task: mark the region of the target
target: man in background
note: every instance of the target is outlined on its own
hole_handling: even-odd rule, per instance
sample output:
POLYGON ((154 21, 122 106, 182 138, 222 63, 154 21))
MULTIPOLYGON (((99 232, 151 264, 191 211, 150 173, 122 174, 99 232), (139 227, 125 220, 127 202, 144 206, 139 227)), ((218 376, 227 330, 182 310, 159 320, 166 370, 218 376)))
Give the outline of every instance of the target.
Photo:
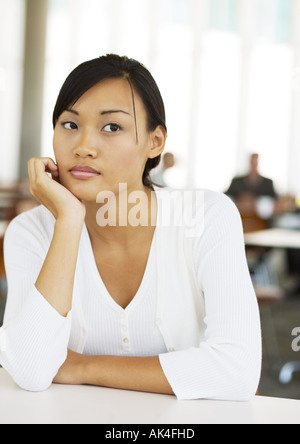
POLYGON ((230 186, 226 193, 236 204, 240 212, 243 221, 244 231, 248 232, 261 230, 269 227, 274 213, 278 197, 272 180, 261 175, 258 168, 259 164, 259 155, 255 153, 250 155, 249 164, 249 170, 246 175, 233 178, 230 186))
POLYGON ((248 175, 237 177, 233 179, 229 188, 225 193, 229 196, 234 200, 238 199, 244 196, 259 197, 264 196, 268 196, 276 200, 277 196, 274 187, 273 182, 271 179, 261 176, 258 170, 259 160, 259 155, 255 153, 250 156, 249 169, 248 175))

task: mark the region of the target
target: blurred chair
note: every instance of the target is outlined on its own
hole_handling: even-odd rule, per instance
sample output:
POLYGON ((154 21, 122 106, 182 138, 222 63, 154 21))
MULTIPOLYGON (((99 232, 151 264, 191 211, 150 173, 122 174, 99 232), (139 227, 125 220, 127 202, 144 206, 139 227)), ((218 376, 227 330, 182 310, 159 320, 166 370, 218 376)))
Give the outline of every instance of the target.
POLYGON ((1 236, 0 239, 0 279, 4 276, 5 276, 4 260, 3 251, 3 236, 1 236))
POLYGON ((3 244, 5 228, 5 224, 2 222, 0 222, 0 326, 2 325, 4 309, 6 300, 6 292, 7 287, 6 280, 4 262, 3 248, 3 244))
POLYGON ((278 372, 282 366, 282 362, 279 349, 276 332, 272 315, 272 306, 282 301, 285 295, 279 284, 278 279, 271 260, 270 252, 266 249, 264 254, 260 256, 252 257, 252 261, 248 259, 248 263, 252 280, 260 309, 262 321, 262 328, 263 342, 265 346, 266 355, 268 360, 270 369, 275 372, 278 372))
POLYGON ((257 210, 257 198, 253 196, 249 195, 245 195, 241 197, 239 197, 234 201, 240 213, 242 220, 244 233, 247 233, 264 230, 269 228, 269 222, 267 219, 263 219, 259 214, 257 210))
POLYGON ((0 187, 0 326, 2 325, 4 309, 6 301, 7 288, 7 284, 5 272, 3 248, 4 236, 8 223, 19 214, 37 205, 37 202, 30 196, 28 180, 25 182, 16 183, 11 186, 4 186, 0 187))
POLYGON ((282 368, 279 375, 279 379, 282 384, 287 384, 291 382, 293 377, 293 374, 296 372, 300 372, 300 361, 292 361, 287 363, 282 367, 282 368))

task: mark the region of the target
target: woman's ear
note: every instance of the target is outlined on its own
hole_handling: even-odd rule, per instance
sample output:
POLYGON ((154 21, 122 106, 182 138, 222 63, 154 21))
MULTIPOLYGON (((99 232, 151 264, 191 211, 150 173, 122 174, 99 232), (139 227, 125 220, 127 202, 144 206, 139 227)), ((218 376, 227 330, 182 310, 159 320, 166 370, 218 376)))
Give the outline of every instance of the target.
POLYGON ((158 157, 164 150, 166 142, 167 137, 167 133, 163 126, 160 125, 151 133, 150 138, 150 148, 148 154, 148 158, 152 159, 153 158, 158 157))

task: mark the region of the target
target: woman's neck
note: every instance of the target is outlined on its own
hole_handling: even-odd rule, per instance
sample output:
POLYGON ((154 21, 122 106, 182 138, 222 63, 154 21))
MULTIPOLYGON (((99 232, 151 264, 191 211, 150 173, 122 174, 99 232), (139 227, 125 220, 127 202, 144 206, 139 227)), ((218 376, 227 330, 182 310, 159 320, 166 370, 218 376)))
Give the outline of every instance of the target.
POLYGON ((146 233, 153 233, 155 229, 157 216, 157 199, 154 191, 146 187, 140 190, 134 190, 129 192, 125 184, 120 184, 119 193, 105 192, 99 194, 97 198, 97 202, 85 202, 86 210, 86 217, 85 222, 92 242, 104 242, 111 245, 117 244, 126 247, 131 244, 137 242, 142 241, 146 233))

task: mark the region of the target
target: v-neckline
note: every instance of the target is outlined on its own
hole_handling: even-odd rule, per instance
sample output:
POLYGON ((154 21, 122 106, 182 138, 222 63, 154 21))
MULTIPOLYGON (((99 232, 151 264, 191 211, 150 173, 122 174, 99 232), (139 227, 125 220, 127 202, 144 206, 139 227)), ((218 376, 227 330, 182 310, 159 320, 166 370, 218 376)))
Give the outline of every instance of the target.
POLYGON ((157 211, 156 224, 151 243, 145 269, 140 285, 130 303, 124 308, 116 302, 109 292, 104 282, 98 269, 92 245, 91 239, 85 222, 83 228, 83 233, 86 239, 86 244, 88 248, 88 257, 90 258, 91 270, 94 276, 96 282, 107 303, 109 304, 111 308, 120 312, 128 312, 132 310, 138 302, 145 292, 148 285, 152 276, 152 272, 154 271, 155 267, 155 255, 157 236, 157 224, 159 220, 159 199, 156 191, 154 187, 156 197, 157 207, 157 211))

